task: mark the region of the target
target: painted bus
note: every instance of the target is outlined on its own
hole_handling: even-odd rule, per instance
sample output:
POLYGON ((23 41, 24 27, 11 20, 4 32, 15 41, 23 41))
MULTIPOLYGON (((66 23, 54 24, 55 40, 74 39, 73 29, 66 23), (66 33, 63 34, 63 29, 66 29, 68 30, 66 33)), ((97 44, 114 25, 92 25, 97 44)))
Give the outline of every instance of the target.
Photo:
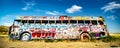
POLYGON ((33 39, 80 39, 82 41, 87 40, 91 40, 93 38, 103 38, 108 36, 108 32, 107 29, 104 19, 100 16, 95 17, 87 16, 19 16, 21 17, 17 17, 14 21, 12 25, 10 26, 9 33, 10 39, 16 39, 23 40, 27 41, 33 39))

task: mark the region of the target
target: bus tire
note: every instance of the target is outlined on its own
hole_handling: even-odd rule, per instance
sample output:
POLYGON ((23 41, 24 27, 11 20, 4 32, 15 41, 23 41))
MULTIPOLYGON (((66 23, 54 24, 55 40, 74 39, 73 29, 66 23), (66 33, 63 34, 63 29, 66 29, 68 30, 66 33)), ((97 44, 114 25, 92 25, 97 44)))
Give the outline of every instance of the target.
POLYGON ((20 37, 20 40, 24 41, 28 41, 31 40, 31 35, 32 34, 28 33, 24 32, 26 33, 22 33, 20 37))
POLYGON ((82 33, 80 36, 80 40, 86 42, 90 41, 91 39, 91 35, 90 37, 89 33, 82 33))

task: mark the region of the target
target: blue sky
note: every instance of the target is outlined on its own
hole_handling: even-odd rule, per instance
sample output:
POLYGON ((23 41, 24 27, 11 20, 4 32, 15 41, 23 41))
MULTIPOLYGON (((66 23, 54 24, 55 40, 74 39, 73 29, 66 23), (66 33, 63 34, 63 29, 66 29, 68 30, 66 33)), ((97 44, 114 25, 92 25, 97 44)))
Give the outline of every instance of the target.
POLYGON ((1 10, 0 17, 0 25, 8 25, 8 26, 12 24, 12 23, 15 18, 15 17, 20 16, 45 16, 58 15, 62 15, 77 16, 101 16, 105 19, 107 26, 108 29, 110 33, 119 32, 120 32, 120 13, 119 15, 120 9, 120 0, 0 0, 0 12, 1 10))

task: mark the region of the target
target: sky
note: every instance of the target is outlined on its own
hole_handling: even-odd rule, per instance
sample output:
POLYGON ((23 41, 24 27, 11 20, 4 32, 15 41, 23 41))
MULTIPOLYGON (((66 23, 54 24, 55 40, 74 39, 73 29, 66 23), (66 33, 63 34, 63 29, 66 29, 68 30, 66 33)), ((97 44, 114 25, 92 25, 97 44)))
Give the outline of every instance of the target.
POLYGON ((1 10, 0 17, 0 25, 5 25, 10 26, 13 22, 14 19, 18 16, 44 16, 61 15, 76 16, 102 16, 105 20, 105 22, 107 26, 108 31, 111 33, 115 33, 119 32, 120 34, 120 12, 119 14, 120 10, 120 0, 0 0, 0 12, 1 10))

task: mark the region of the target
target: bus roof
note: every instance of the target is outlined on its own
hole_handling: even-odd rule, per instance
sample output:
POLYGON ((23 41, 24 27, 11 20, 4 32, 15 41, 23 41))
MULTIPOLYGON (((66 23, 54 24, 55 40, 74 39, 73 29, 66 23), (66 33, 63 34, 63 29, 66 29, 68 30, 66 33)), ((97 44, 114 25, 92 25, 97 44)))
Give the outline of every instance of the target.
POLYGON ((87 16, 20 16, 15 19, 16 20, 100 20, 104 21, 104 20, 101 16, 97 17, 87 16))

